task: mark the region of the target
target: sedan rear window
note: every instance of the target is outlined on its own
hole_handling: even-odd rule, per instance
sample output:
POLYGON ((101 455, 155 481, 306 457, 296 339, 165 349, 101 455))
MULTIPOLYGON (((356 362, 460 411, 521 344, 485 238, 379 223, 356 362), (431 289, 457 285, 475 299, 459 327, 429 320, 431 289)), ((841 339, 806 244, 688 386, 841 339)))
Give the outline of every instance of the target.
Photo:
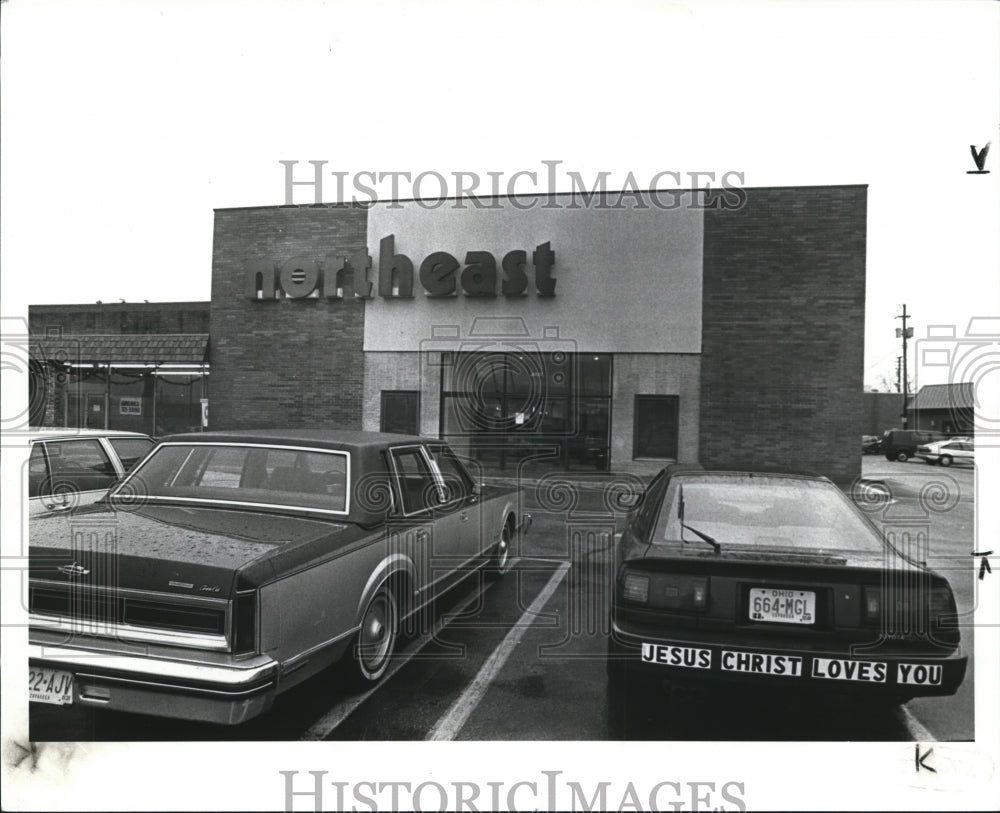
POLYGON ((770 475, 725 474, 712 476, 696 475, 674 477, 664 500, 653 539, 658 544, 675 544, 683 539, 699 544, 692 528, 713 538, 724 550, 737 546, 814 550, 884 551, 883 544, 878 534, 856 511, 843 494, 832 484, 795 478, 774 477, 770 475), (681 527, 681 515, 687 528, 681 527))
POLYGON ((346 452, 239 444, 164 444, 157 448, 113 494, 113 498, 220 502, 317 510, 335 513, 348 513, 349 456, 346 452))

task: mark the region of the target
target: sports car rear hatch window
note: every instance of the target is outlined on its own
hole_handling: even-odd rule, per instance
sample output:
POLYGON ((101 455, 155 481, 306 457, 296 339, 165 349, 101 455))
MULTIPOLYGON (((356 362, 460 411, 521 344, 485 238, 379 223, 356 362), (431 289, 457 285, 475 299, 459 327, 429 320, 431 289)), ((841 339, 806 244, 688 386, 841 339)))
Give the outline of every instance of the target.
POLYGON ((662 505, 652 541, 657 544, 682 544, 691 538, 684 527, 692 526, 726 550, 736 546, 759 548, 786 548, 812 551, 823 550, 843 550, 861 552, 881 552, 883 544, 878 534, 855 510, 833 484, 803 479, 743 474, 721 475, 686 475, 673 478, 662 505))

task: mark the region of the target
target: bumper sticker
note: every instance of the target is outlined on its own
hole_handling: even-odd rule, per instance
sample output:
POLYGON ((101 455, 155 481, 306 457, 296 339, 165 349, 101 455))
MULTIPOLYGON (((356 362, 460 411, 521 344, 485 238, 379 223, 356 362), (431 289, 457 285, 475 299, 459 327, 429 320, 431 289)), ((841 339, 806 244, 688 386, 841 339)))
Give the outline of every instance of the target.
POLYGON ((897 683, 912 685, 941 685, 943 676, 943 667, 939 664, 928 665, 924 664, 911 664, 899 663, 897 667, 897 683))
POLYGON ((802 674, 802 657, 723 650, 721 657, 721 667, 723 671, 733 671, 759 674, 782 675, 797 677, 802 674))
POLYGON ((706 669, 711 667, 711 649, 642 643, 642 661, 672 666, 706 669))
POLYGON ((812 677, 822 679, 845 680, 882 683, 886 682, 887 670, 887 664, 883 662, 860 661, 845 659, 835 659, 813 658, 812 677))

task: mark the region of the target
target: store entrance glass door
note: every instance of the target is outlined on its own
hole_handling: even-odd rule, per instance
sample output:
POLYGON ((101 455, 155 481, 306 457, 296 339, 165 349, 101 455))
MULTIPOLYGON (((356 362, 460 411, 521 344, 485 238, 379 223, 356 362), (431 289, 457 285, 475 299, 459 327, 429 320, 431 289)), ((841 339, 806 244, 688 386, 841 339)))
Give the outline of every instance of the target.
POLYGON ((609 463, 611 375, 611 356, 562 353, 443 353, 441 434, 461 455, 478 460, 487 470, 512 471, 532 461, 544 468, 574 468, 607 470, 609 463))

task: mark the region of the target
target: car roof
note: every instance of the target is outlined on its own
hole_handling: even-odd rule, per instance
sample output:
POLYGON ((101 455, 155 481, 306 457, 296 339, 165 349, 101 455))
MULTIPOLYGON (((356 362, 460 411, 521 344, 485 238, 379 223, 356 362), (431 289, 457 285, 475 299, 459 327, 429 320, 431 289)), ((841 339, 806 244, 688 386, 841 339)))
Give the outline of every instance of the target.
POLYGON ((805 479, 820 482, 833 483, 828 478, 811 471, 785 467, 762 465, 752 466, 716 464, 671 464, 664 469, 668 476, 682 475, 702 475, 709 476, 730 475, 734 474, 805 479))
POLYGON ((340 450, 380 449, 388 446, 418 443, 441 443, 437 438, 402 434, 349 430, 279 428, 267 429, 212 431, 178 434, 162 437, 161 443, 246 443, 326 448, 340 450))
POLYGON ((132 431, 120 430, 78 429, 70 427, 41 427, 33 430, 28 436, 31 441, 61 439, 110 437, 116 438, 121 437, 151 438, 146 434, 132 431))

